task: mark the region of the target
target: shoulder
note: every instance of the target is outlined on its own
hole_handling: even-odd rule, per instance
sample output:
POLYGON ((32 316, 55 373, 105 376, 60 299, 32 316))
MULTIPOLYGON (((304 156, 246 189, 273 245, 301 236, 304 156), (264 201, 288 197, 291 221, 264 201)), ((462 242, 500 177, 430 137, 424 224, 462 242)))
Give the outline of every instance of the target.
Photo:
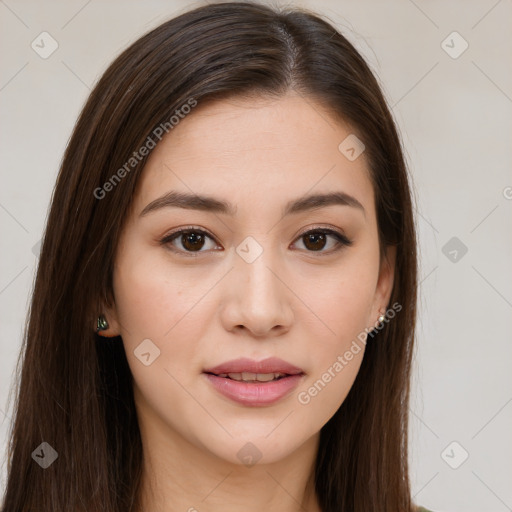
POLYGON ((430 510, 420 506, 418 506, 416 510, 416 512, 434 512, 430 510))

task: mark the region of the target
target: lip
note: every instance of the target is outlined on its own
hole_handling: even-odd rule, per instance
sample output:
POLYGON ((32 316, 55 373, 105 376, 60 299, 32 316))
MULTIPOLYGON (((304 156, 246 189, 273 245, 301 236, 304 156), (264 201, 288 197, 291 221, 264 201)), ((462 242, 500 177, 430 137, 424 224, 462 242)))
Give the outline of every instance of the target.
POLYGON ((237 403, 247 406, 262 406, 274 404, 291 393, 305 377, 305 372, 300 368, 278 358, 272 357, 260 361, 244 358, 229 361, 208 369, 203 372, 208 381, 219 393, 237 403), (243 372, 258 373, 283 373, 288 375, 277 380, 257 383, 238 381, 225 377, 221 377, 214 374, 239 373, 243 372))
POLYGON ((289 375, 278 380, 268 382, 254 383, 233 380, 226 377, 220 377, 216 375, 205 373, 205 376, 218 392, 237 403, 248 406, 261 406, 270 405, 275 403, 291 393, 304 378, 304 374, 289 375))
POLYGON ((225 362, 211 368, 203 370, 206 373, 218 374, 227 373, 240 373, 244 372, 257 373, 282 373, 292 375, 302 374, 305 372, 300 368, 295 366, 281 359, 275 357, 271 357, 260 361, 253 360, 248 358, 241 358, 225 362))

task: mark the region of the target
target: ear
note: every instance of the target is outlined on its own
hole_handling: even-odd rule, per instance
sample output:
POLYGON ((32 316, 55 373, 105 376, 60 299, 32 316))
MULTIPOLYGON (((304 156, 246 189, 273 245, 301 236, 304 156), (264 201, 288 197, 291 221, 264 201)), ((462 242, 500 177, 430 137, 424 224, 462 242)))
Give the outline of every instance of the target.
POLYGON ((395 270, 396 254, 396 245, 390 245, 386 247, 380 266, 379 274, 372 310, 372 318, 375 322, 381 314, 384 314, 389 303, 393 287, 395 270))

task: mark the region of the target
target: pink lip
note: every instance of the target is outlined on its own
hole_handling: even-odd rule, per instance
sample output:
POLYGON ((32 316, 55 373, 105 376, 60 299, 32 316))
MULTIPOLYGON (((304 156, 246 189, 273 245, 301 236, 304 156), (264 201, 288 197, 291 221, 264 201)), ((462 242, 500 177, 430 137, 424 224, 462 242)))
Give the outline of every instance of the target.
POLYGON ((214 367, 204 370, 205 373, 219 374, 226 373, 240 373, 244 372, 257 373, 282 373, 290 375, 303 374, 303 370, 281 359, 272 357, 259 361, 246 358, 242 358, 222 363, 214 367))
POLYGON ((210 383, 223 395, 238 403, 249 406, 261 406, 273 404, 286 396, 297 386, 304 376, 303 374, 290 375, 274 381, 268 382, 252 383, 233 380, 226 377, 221 377, 211 374, 204 374, 210 383))
POLYGON ((205 376, 218 392, 236 402, 248 406, 261 406, 273 404, 286 396, 303 380, 305 373, 299 368, 278 358, 272 357, 259 361, 243 358, 226 362, 211 368, 204 370, 205 376), (280 373, 287 374, 287 376, 270 382, 248 382, 238 381, 225 377, 218 376, 218 374, 239 373, 243 372, 256 373, 280 373))

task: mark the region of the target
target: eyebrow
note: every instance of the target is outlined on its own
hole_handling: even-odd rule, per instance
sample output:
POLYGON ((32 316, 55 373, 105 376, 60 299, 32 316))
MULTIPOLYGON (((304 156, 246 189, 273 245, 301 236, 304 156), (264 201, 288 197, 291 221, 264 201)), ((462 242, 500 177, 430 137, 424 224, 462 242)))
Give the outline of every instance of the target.
MULTIPOLYGON (((235 215, 237 211, 237 207, 225 201, 210 196, 200 195, 174 191, 171 191, 156 199, 147 205, 142 211, 139 216, 140 217, 164 208, 174 207, 186 209, 203 211, 224 214, 231 216, 235 215)), ((289 201, 285 206, 282 213, 283 217, 288 215, 335 205, 348 206, 361 210, 364 216, 366 215, 363 205, 354 197, 344 192, 339 191, 330 193, 309 195, 305 196, 289 201)))

